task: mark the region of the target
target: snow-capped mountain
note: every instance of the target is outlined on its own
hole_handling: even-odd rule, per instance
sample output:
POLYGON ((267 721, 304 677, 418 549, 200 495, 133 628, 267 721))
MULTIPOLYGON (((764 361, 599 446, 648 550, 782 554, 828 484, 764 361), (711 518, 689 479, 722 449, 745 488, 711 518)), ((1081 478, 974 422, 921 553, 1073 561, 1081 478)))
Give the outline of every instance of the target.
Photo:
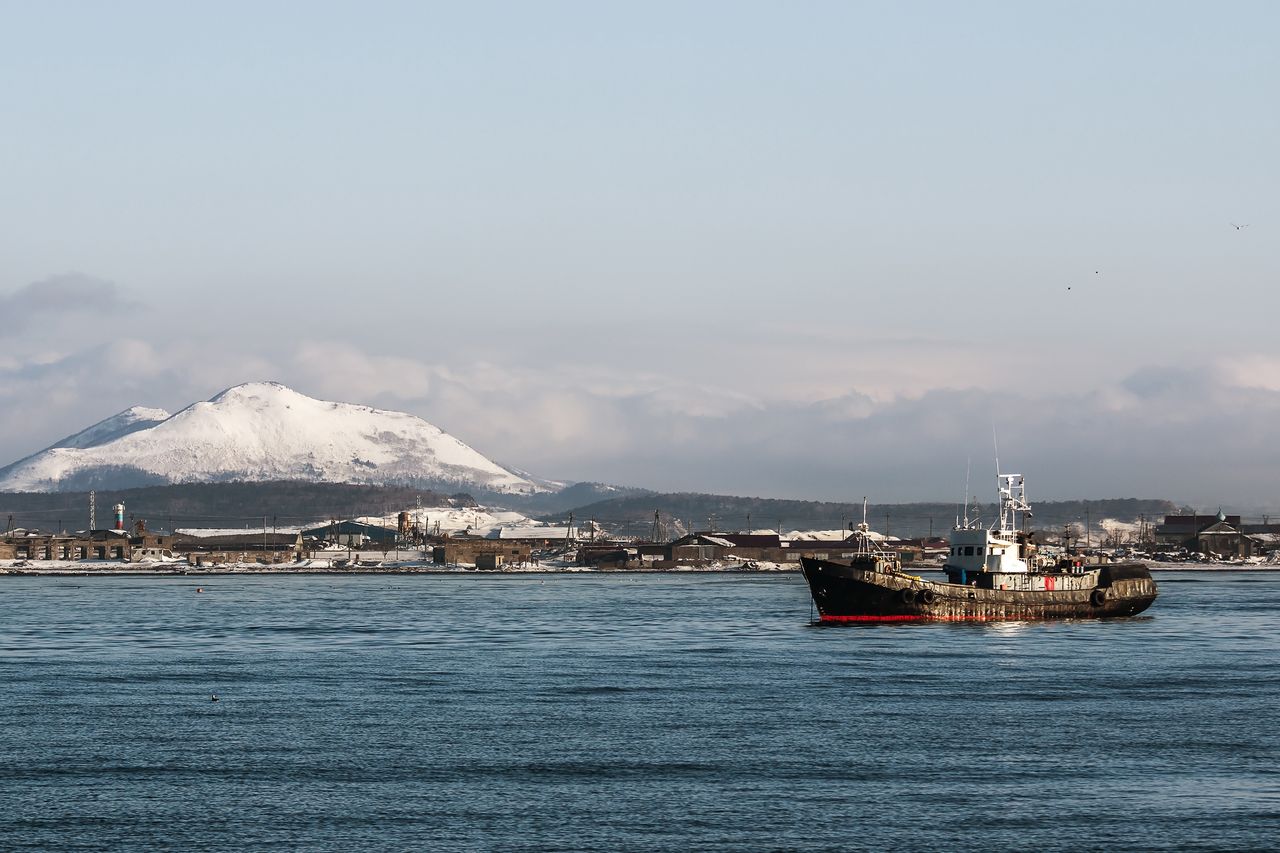
POLYGON ((131 408, 0 470, 0 491, 47 492, 178 483, 285 480, 457 487, 526 494, 548 490, 549 485, 495 463, 457 439, 414 415, 310 398, 275 382, 257 382, 236 386, 171 416, 159 409, 131 408))

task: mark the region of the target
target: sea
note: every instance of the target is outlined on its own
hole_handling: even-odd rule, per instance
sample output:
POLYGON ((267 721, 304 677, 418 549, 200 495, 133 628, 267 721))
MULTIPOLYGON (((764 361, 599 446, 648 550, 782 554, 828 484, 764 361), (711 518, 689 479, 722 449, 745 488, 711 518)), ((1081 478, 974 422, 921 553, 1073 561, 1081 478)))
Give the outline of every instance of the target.
POLYGON ((0 850, 439 850, 443 851, 1266 850, 1280 849, 1280 573, 1159 573, 1160 597, 1146 615, 1118 621, 815 627, 804 581, 796 574, 286 575, 178 577, 0 577, 0 850))

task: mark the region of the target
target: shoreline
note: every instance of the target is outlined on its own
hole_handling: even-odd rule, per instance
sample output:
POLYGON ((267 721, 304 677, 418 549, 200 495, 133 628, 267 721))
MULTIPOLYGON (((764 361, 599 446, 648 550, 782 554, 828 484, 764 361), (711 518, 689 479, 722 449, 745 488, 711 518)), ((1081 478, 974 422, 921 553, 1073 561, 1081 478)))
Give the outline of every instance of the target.
MULTIPOLYGON (((539 566, 480 570, 470 566, 443 566, 432 564, 410 563, 397 565, 343 566, 238 564, 209 567, 195 567, 184 564, 110 564, 74 563, 64 567, 42 565, 0 566, 0 577, 219 577, 254 575, 347 576, 370 575, 511 576, 528 575, 676 575, 699 574, 766 575, 799 575, 800 568, 777 564, 698 566, 655 569, 649 568, 605 569, 589 566, 539 566)), ((1231 565, 1147 563, 1150 572, 1235 573, 1280 573, 1280 564, 1231 565)), ((941 573, 941 567, 923 566, 906 566, 908 572, 941 573)))
POLYGON ((800 569, 781 569, 709 568, 600 570, 588 567, 578 568, 560 568, 544 567, 535 569, 497 570, 427 567, 309 568, 292 570, 247 568, 177 571, 170 570, 94 569, 42 570, 0 570, 0 577, 209 577, 276 575, 316 576, 405 575, 470 576, 496 577, 530 575, 651 575, 728 574, 743 575, 800 575, 800 569))

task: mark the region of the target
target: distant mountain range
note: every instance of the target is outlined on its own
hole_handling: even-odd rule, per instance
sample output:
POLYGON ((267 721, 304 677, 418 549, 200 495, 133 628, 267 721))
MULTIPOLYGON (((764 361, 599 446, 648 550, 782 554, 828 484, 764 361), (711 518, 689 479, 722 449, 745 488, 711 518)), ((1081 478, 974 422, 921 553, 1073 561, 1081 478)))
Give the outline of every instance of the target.
POLYGON ((171 416, 165 410, 133 407, 0 469, 0 492, 60 492, 93 489, 121 489, 165 484, 285 481, 413 486, 443 490, 530 496, 560 490, 565 484, 541 480, 494 462, 457 439, 417 416, 351 404, 313 399, 275 382, 255 382, 234 386, 204 402, 196 403, 171 416))

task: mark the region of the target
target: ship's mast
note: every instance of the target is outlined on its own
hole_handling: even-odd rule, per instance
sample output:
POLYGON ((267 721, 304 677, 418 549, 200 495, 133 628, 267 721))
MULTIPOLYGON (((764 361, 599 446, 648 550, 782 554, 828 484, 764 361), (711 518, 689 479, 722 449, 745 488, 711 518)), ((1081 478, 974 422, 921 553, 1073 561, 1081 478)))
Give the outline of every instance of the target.
POLYGON ((1003 537, 1012 537, 1020 530, 1019 513, 1030 514, 1031 509, 1025 498, 1025 487, 1024 476, 1020 474, 1003 474, 997 473, 1000 502, 1000 516, 996 532, 1003 537))
POLYGON ((868 501, 866 496, 864 496, 862 510, 862 522, 857 526, 858 536, 858 545, 857 552, 861 554, 871 553, 869 531, 869 526, 867 522, 867 511, 868 501))

